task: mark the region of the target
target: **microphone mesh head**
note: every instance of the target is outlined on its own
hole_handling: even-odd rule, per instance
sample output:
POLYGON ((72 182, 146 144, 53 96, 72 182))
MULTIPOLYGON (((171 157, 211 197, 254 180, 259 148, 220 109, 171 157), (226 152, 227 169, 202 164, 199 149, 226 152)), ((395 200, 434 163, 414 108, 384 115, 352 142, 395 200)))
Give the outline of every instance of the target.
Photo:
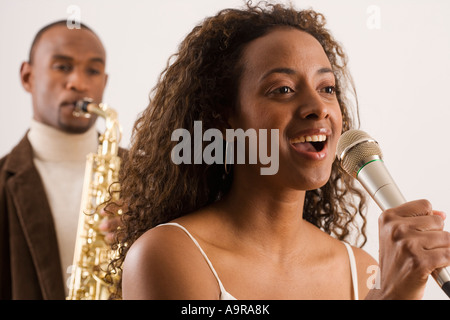
POLYGON ((343 169, 350 175, 355 176, 361 167, 365 160, 373 156, 383 157, 381 150, 377 142, 364 131, 353 129, 355 130, 349 130, 343 133, 338 141, 337 150, 337 157, 343 169))

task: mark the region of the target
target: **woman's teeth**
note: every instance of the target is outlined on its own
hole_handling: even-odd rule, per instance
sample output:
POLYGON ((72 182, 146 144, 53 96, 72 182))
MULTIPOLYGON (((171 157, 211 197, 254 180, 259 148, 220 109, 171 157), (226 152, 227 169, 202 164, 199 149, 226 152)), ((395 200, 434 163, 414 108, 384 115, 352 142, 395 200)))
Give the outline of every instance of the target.
POLYGON ((314 142, 321 142, 326 141, 326 135, 310 135, 306 136, 302 136, 291 139, 291 143, 295 144, 295 143, 314 142))

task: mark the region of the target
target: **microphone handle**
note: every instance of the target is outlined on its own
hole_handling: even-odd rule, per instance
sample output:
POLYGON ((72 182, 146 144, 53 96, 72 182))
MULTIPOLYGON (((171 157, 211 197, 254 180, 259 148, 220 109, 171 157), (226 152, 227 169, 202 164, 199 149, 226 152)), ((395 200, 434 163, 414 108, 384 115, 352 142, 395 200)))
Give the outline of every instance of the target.
MULTIPOLYGON (((404 204, 406 201, 404 197, 395 183, 381 158, 373 159, 368 159, 358 172, 356 177, 370 195, 381 209, 383 211, 404 204)), ((431 275, 450 299, 450 272, 448 267, 446 268, 440 268, 433 271, 431 275)))

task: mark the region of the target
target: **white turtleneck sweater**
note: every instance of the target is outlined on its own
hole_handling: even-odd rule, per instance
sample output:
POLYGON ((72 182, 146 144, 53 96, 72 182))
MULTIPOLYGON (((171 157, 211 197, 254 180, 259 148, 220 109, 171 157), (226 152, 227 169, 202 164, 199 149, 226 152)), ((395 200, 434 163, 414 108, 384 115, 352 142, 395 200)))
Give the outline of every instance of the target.
MULTIPOLYGON (((65 285, 70 275, 67 268, 72 265, 81 200, 87 154, 97 152, 98 136, 95 126, 81 134, 69 134, 36 121, 32 120, 28 138, 32 146, 34 154, 33 160, 43 182, 54 220, 65 285)), ((65 288, 67 295, 68 289, 67 284, 65 288)))

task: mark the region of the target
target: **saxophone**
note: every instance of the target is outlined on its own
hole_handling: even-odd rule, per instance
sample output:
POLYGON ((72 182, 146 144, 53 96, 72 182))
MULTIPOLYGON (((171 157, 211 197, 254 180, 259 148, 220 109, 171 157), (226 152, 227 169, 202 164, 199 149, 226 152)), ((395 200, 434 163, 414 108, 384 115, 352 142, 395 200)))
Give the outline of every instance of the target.
MULTIPOLYGON (((104 118, 106 127, 104 133, 100 134, 98 152, 89 154, 87 158, 81 204, 73 262, 70 279, 67 300, 107 300, 114 296, 112 280, 117 274, 108 275, 106 271, 109 263, 118 252, 104 241, 104 237, 98 228, 102 218, 99 211, 107 201, 119 201, 119 172, 121 160, 118 156, 119 143, 122 135, 121 127, 117 119, 117 112, 103 103, 97 104, 93 103, 91 99, 86 98, 77 102, 74 111, 74 115, 89 118, 92 114, 96 114, 104 118)), ((117 214, 122 214, 119 209, 117 214)))

